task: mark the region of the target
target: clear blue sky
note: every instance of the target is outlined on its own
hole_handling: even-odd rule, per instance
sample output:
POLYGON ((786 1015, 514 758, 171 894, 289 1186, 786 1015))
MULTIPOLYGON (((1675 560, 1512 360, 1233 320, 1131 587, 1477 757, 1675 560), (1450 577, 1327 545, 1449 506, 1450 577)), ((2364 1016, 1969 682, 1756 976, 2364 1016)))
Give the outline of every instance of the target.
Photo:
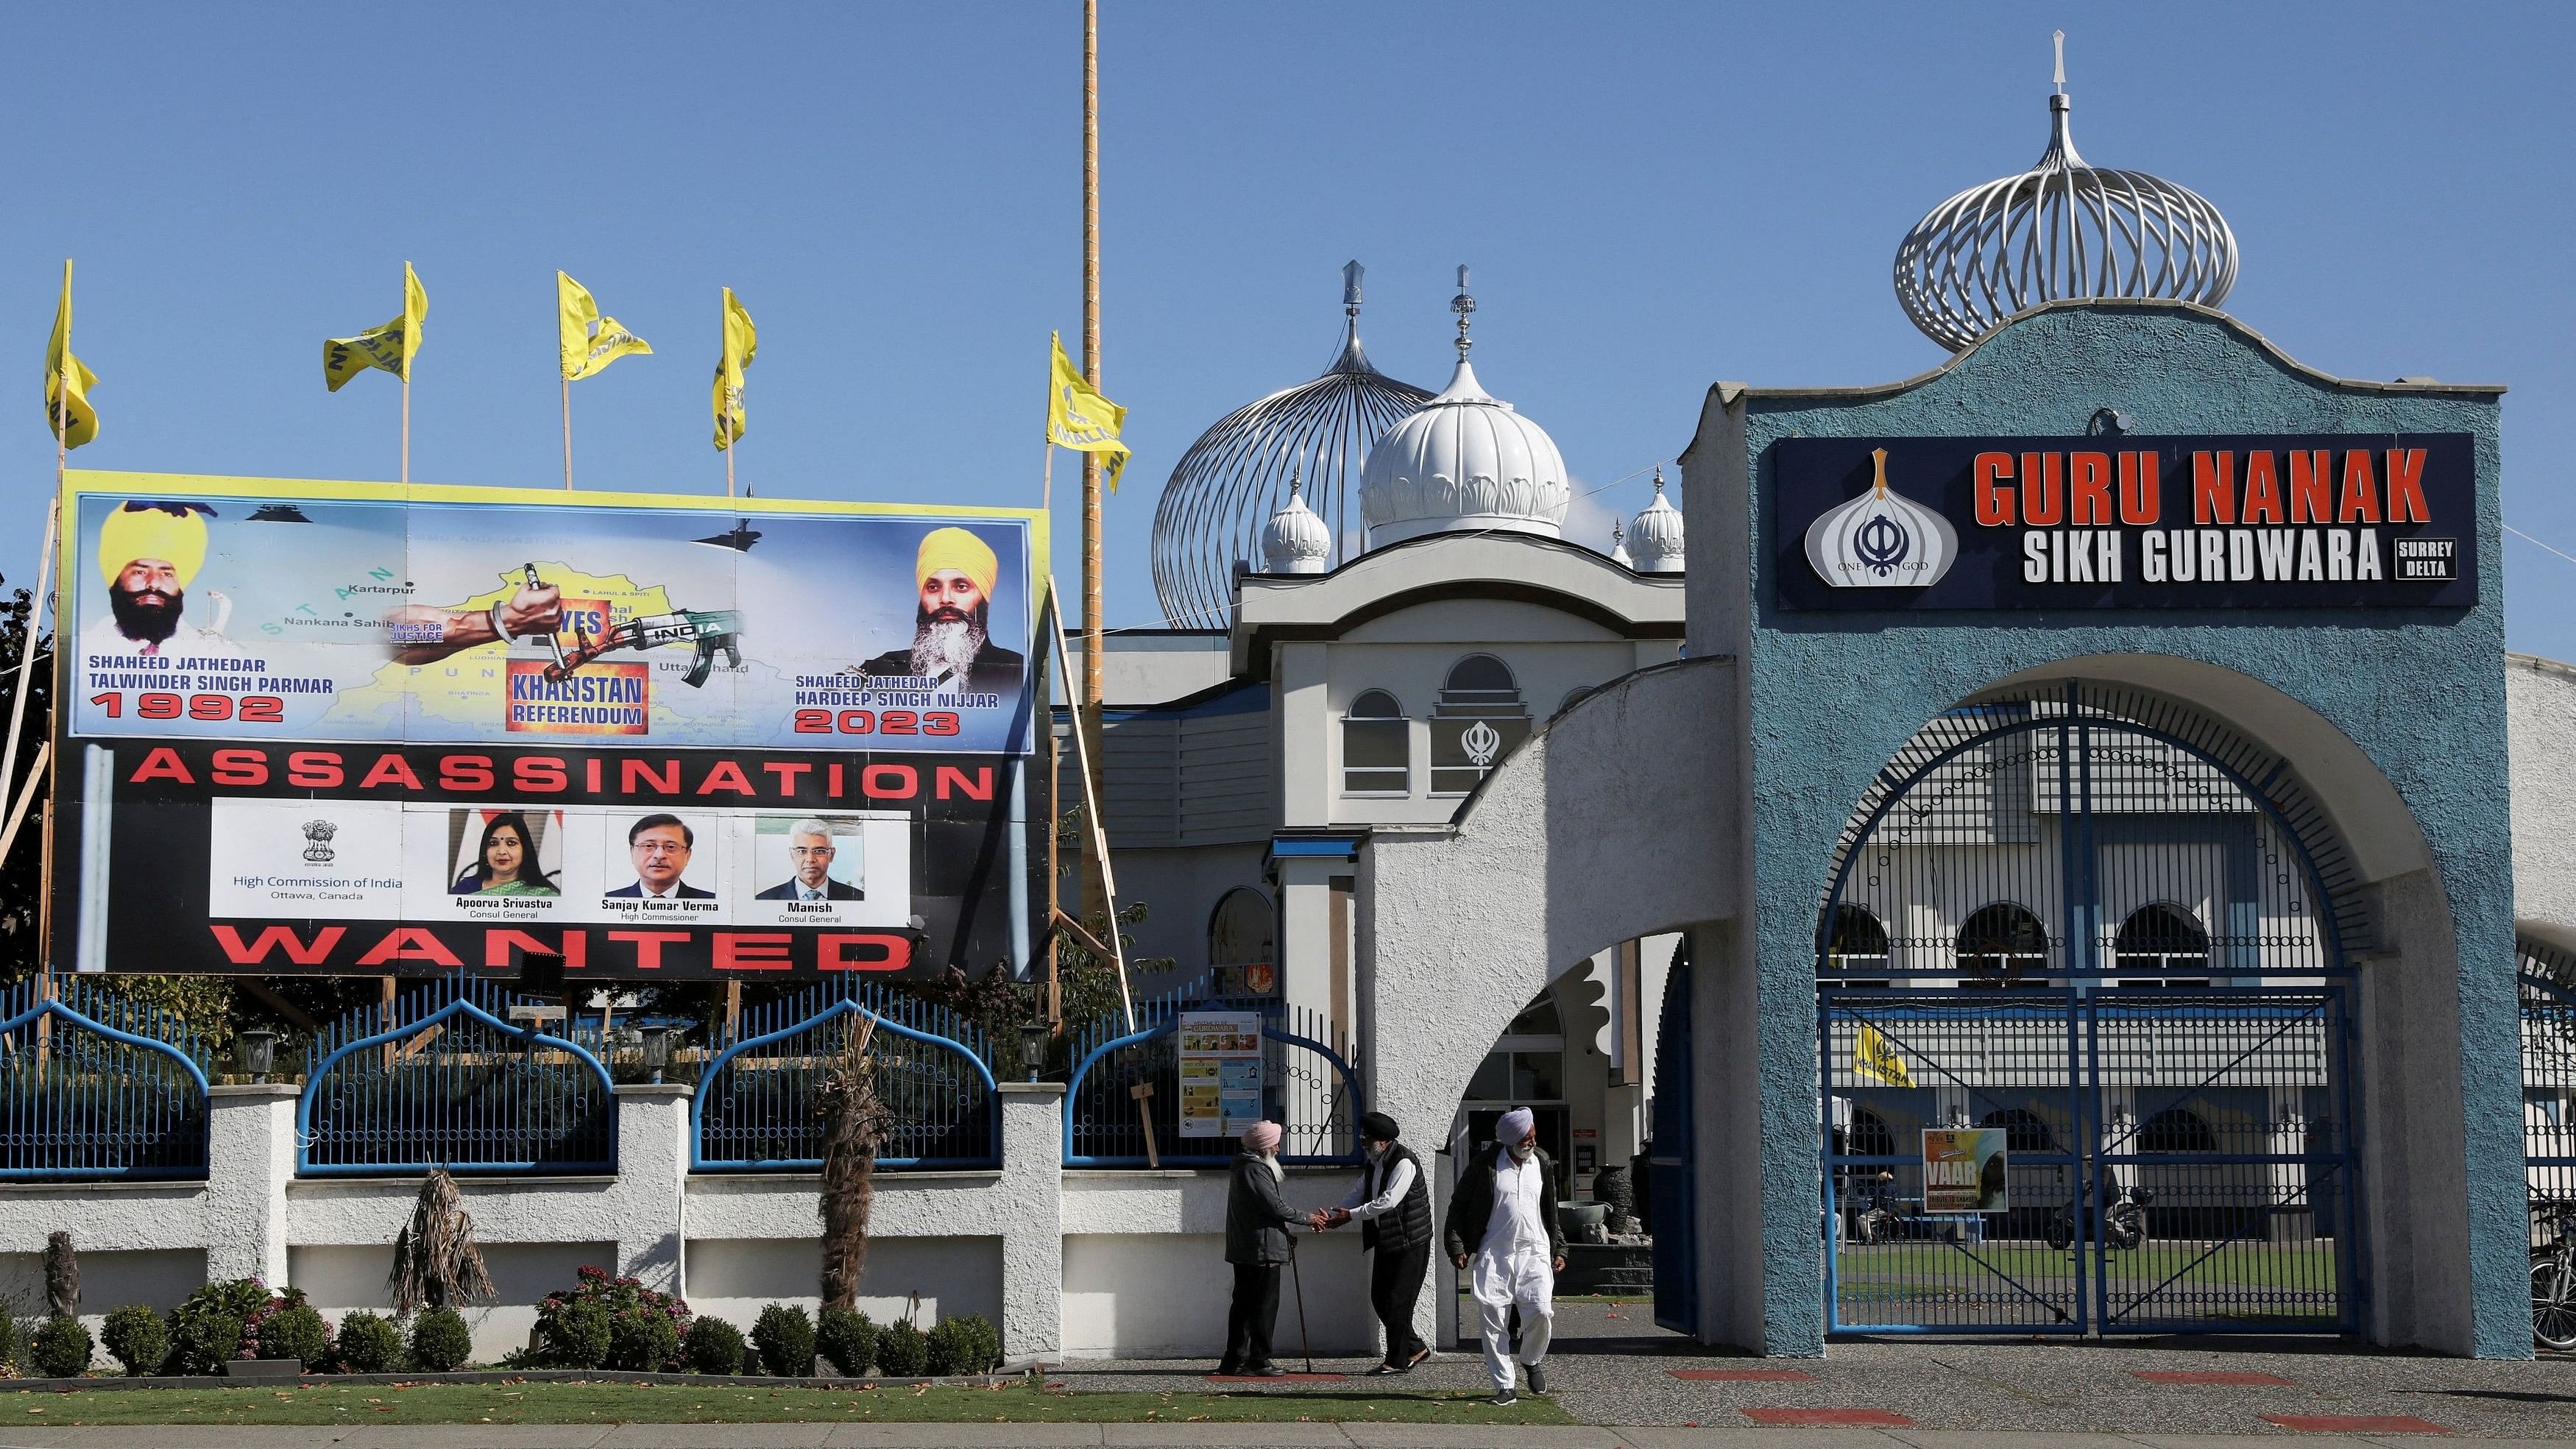
MULTIPOLYGON (((2240 235, 2245 267, 2229 308, 2307 363, 2343 375, 2504 382, 2507 523, 2576 555, 2576 505, 2563 481, 2576 430, 2570 256, 2576 11, 2564 6, 1922 6, 1192 5, 1104 3, 1105 373, 1138 451, 1110 528, 1110 622, 1156 620, 1144 549, 1159 483, 1196 432, 1241 401, 1314 374, 1335 343, 1340 263, 1369 265, 1368 341, 1381 366, 1419 384, 1445 379, 1452 265, 1475 265, 1481 377, 1553 431, 1578 479, 1606 484, 1680 450, 1711 380, 1850 385, 1911 375, 1941 356, 1903 320, 1887 281, 1897 238, 1952 190, 2027 166, 2044 144, 2049 30, 2068 29, 2077 141, 2092 162, 2156 170, 2212 197, 2240 235)), ((0 217, 0 337, 16 336, 20 417, 0 431, 0 572, 25 580, 53 460, 37 414, 38 362, 63 256, 79 258, 78 349, 103 378, 87 467, 338 478, 394 476, 398 389, 380 374, 325 395, 320 341, 386 320, 409 257, 434 299, 413 397, 415 479, 542 486, 560 482, 551 271, 566 267, 660 350, 574 387, 578 475, 589 486, 720 491, 706 404, 721 284, 735 287, 762 326, 741 475, 766 495, 1027 504, 1036 500, 1044 338, 1078 329, 1078 6, 1058 0, 1002 6, 55 6, 15 11, 0 69, 9 205, 0 217)), ((2576 565, 2514 538, 2504 548, 2513 646, 2576 658, 2576 565)), ((1642 476, 1597 499, 1625 513, 1644 503, 1642 476)))

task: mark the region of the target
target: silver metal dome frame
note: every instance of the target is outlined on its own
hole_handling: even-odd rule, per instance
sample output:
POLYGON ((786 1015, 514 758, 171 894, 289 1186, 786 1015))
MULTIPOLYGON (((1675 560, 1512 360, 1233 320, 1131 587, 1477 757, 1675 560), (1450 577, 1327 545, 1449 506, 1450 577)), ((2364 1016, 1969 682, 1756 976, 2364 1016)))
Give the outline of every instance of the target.
POLYGON ((2061 49, 2058 93, 2049 96, 2052 131, 2047 149, 2032 170, 1960 192, 1931 210, 1903 239, 1894 261, 1894 288, 1909 319, 1936 343, 1958 352, 2020 310, 2068 298, 2168 298, 2217 307, 2231 291, 2239 270, 2237 240, 2216 207, 2190 189, 2143 172, 2090 167, 2071 144, 2061 49))
POLYGON ((1354 261, 1344 268, 1345 335, 1339 353, 1321 376, 1238 408, 1205 431, 1181 457, 1167 481, 1157 507, 1150 548, 1156 594, 1167 623, 1177 627, 1226 627, 1231 617, 1236 561, 1261 567, 1261 530, 1287 502, 1292 478, 1302 474, 1305 500, 1332 534, 1335 554, 1345 558, 1362 536, 1355 493, 1367 452, 1389 427, 1427 402, 1433 394, 1381 373, 1367 359, 1358 337, 1362 268, 1354 261))

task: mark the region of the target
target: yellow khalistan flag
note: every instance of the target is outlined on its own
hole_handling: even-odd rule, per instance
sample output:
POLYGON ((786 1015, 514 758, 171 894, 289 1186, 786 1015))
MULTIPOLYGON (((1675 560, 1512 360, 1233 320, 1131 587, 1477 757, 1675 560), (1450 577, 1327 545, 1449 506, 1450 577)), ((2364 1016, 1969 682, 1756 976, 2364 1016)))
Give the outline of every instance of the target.
POLYGON ((728 286, 722 290, 722 352, 714 376, 711 405, 715 425, 714 446, 719 451, 726 451, 747 432, 743 394, 745 369, 755 360, 757 334, 752 320, 728 286))
POLYGON ((1113 492, 1131 450, 1119 438, 1126 410, 1099 394, 1074 366, 1061 345, 1060 334, 1051 334, 1052 361, 1046 438, 1050 443, 1078 451, 1103 454, 1107 479, 1113 492))
POLYGON ((1863 1022, 1854 1045, 1851 1068, 1854 1075, 1901 1087, 1914 1087, 1909 1070, 1898 1052, 1877 1029, 1863 1022))
POLYGON ((46 356, 45 393, 46 416, 49 429, 58 431, 64 448, 75 448, 95 439, 98 419, 84 394, 98 382, 94 374, 71 353, 69 344, 72 319, 72 262, 66 259, 62 290, 46 356))
POLYGON ((652 347, 612 318, 602 316, 590 292, 559 269, 558 281, 561 375, 568 382, 598 373, 618 358, 629 355, 650 355, 652 347))
POLYGON ((429 308, 425 293, 408 260, 404 268, 404 310, 399 317, 355 337, 327 339, 325 350, 325 371, 327 388, 334 393, 360 372, 371 367, 387 371, 408 383, 411 363, 420 346, 423 323, 429 308))

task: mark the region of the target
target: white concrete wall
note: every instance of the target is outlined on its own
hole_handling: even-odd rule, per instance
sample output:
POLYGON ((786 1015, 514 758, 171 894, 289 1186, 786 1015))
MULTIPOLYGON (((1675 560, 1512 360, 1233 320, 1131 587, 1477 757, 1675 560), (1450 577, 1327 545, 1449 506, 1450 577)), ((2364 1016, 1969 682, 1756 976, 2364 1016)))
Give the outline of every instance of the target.
POLYGON ((2576 818, 2576 667, 2527 655, 2507 655, 2507 702, 2516 924, 2518 933, 2567 949, 2576 949, 2576 818))
MULTIPOLYGON (((1226 1179, 1223 1171, 1065 1173, 1060 1166, 1062 1085, 1003 1083, 1003 1166, 987 1171, 881 1174, 859 1306, 881 1321, 913 1314, 920 1324, 971 1311, 995 1321, 1013 1360, 1140 1354, 1216 1355, 1222 1349, 1227 1283, 1221 1248, 1226 1179)), ((361 1308, 386 1312, 393 1240, 410 1217, 419 1178, 294 1178, 292 1087, 215 1088, 210 1180, 199 1183, 0 1186, 0 1304, 18 1315, 43 1311, 42 1253, 51 1230, 72 1231, 84 1278, 83 1310, 95 1336, 106 1313, 132 1302, 167 1310, 209 1279, 251 1276, 304 1289, 327 1318, 361 1308)), ((694 1309, 747 1326, 770 1301, 817 1307, 820 1254, 816 1174, 686 1174, 688 1088, 672 1086, 619 1087, 618 1174, 593 1177, 459 1178, 477 1242, 496 1283, 496 1302, 466 1308, 479 1363, 527 1346, 538 1302, 592 1265, 686 1297, 694 1309)), ((1344 1232, 1300 1243, 1309 1332, 1317 1352, 1375 1352, 1357 1234, 1344 1232)), ((1351 1171, 1291 1170, 1289 1199, 1300 1208, 1339 1201, 1354 1181, 1351 1171)), ((1294 1296, 1284 1300, 1279 1343, 1297 1343, 1294 1296)))

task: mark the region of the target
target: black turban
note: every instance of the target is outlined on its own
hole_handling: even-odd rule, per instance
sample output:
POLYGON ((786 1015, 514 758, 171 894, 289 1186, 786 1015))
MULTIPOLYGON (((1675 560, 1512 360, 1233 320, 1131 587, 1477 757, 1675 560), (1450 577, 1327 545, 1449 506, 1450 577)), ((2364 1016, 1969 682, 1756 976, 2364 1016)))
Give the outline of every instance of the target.
POLYGON ((1392 1141, 1398 1138, 1398 1125, 1393 1118, 1381 1112, 1371 1111, 1362 1116, 1360 1124, 1362 1139, 1376 1141, 1392 1141))

